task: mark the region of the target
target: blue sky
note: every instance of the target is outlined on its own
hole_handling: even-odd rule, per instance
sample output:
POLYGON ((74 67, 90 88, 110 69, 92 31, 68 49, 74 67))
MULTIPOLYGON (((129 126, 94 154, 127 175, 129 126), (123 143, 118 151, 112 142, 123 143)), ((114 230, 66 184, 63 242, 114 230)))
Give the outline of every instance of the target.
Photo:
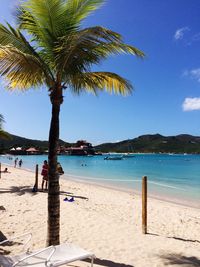
MULTIPOLYGON (((60 123, 60 138, 69 142, 74 142, 80 139, 84 139, 96 144, 134 138, 140 135, 159 133, 163 135, 175 135, 185 133, 195 135, 200 135, 200 55, 199 51, 200 45, 200 4, 198 0, 107 0, 103 7, 97 11, 84 22, 84 26, 101 25, 118 32, 123 36, 125 42, 135 46, 145 52, 146 58, 142 60, 131 56, 123 55, 113 57, 93 69, 116 72, 132 82, 134 89, 132 96, 124 97, 102 93, 97 96, 89 94, 83 94, 79 96, 74 96, 69 92, 65 92, 64 102, 61 108, 60 123)), ((9 92, 4 89, 2 80, 0 86, 0 112, 5 119, 4 129, 10 133, 28 138, 44 140, 48 139, 51 110, 47 89, 30 90, 24 93, 18 92, 9 92)), ((1 0, 0 19, 1 24, 7 21, 14 23, 12 15, 15 10, 16 0, 1 0)))

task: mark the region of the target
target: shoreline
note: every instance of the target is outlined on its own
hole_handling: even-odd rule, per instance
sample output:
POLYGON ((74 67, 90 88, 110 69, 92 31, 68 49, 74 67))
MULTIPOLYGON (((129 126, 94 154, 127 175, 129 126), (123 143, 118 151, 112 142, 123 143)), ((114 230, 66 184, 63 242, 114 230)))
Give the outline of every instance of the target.
MULTIPOLYGON (((200 262, 199 252, 200 246, 200 222, 199 209, 178 205, 150 198, 148 202, 148 235, 142 234, 141 215, 142 217, 141 204, 141 196, 135 194, 81 182, 70 180, 60 179, 60 231, 61 243, 66 241, 71 242, 94 253, 97 258, 94 263, 94 267, 122 266, 133 267, 149 267, 156 266, 163 267, 171 264, 171 259, 173 258, 183 262, 187 259, 193 259, 197 262, 200 262), (71 203, 64 200, 66 196, 73 196, 75 201, 71 203)), ((9 166, 10 173, 3 173, 0 182, 1 205, 6 210, 0 210, 0 224, 2 234, 7 237, 24 233, 29 232, 33 233, 32 249, 45 248, 47 232, 47 202, 48 194, 40 190, 36 193, 31 192, 35 179, 35 175, 33 171, 29 171, 9 166)), ((10 246, 0 247, 1 250, 15 254, 19 253, 19 247, 17 242, 10 246)), ((88 262, 78 262, 75 266, 82 267, 88 267, 88 262)), ((41 188, 41 175, 39 175, 39 188, 41 188)))
MULTIPOLYGON (((89 180, 80 179, 75 176, 73 177, 70 175, 66 175, 65 177, 74 182, 86 184, 109 189, 114 190, 119 192, 123 192, 131 194, 136 194, 136 195, 141 197, 142 193, 140 191, 132 189, 124 188, 119 188, 118 186, 110 185, 99 182, 93 182, 91 181, 92 179, 88 181, 89 180)), ((170 197, 166 196, 162 196, 151 193, 152 194, 148 194, 148 199, 153 199, 161 201, 166 202, 184 207, 188 207, 200 210, 200 203, 196 203, 195 201, 191 201, 189 203, 187 199, 182 199, 182 203, 181 200, 173 198, 173 196, 170 200, 170 197)), ((60 178, 65 180, 64 177, 62 177, 60 178)), ((77 177, 81 177, 82 176, 77 176, 77 177)))
MULTIPOLYGON (((112 184, 107 184, 100 181, 101 180, 100 178, 95 178, 96 182, 92 179, 95 177, 90 177, 88 178, 84 176, 73 175, 67 174, 65 174, 60 176, 60 180, 68 181, 68 180, 83 184, 93 185, 96 186, 113 190, 120 192, 123 192, 131 194, 136 194, 136 195, 141 197, 142 193, 138 190, 130 189, 123 187, 120 188, 119 186, 112 184), (98 180, 99 180, 99 182, 96 181, 98 180)), ((199 203, 192 200, 190 201, 187 200, 182 198, 181 200, 177 198, 178 199, 165 195, 161 195, 153 193, 148 193, 148 199, 154 199, 160 201, 166 202, 184 207, 188 207, 193 208, 199 210, 200 208, 200 201, 199 203)), ((33 170, 21 167, 22 168, 17 167, 17 168, 14 167, 10 164, 3 163, 2 165, 8 166, 12 168, 27 171, 32 173, 36 172, 33 170)), ((40 176, 40 173, 38 173, 38 176, 40 176)), ((141 179, 140 184, 142 181, 141 179)), ((104 179, 107 180, 109 179, 104 179)))
MULTIPOLYGON (((173 166, 179 166, 179 161, 173 160, 169 157, 164 160, 161 158, 156 159, 152 157, 150 163, 148 158, 136 158, 136 160, 125 160, 119 163, 102 161, 102 157, 75 157, 75 160, 70 157, 58 158, 64 168, 67 179, 71 179, 72 178, 81 182, 86 180, 89 183, 106 186, 117 189, 118 190, 140 194, 142 176, 147 174, 148 180, 148 192, 149 196, 155 198, 179 204, 197 208, 200 208, 200 197, 198 173, 199 167, 198 163, 200 159, 192 161, 188 158, 185 163, 185 156, 181 156, 183 168, 175 168, 176 172, 170 171, 167 170, 173 170, 173 166), (83 168, 81 163, 87 163, 88 168, 83 168), (161 166, 160 169, 156 167, 157 163, 161 166), (144 163, 144 170, 140 168, 144 163), (194 163, 194 174, 192 168, 194 163)), ((35 165, 39 163, 39 171, 44 158, 32 156, 27 156, 23 159, 24 163, 22 167, 26 166, 30 169, 35 170, 35 165)), ((5 159, 1 161, 4 161, 12 166, 12 162, 7 159, 5 154, 5 159)), ((161 156, 158 153, 157 156, 161 156)))

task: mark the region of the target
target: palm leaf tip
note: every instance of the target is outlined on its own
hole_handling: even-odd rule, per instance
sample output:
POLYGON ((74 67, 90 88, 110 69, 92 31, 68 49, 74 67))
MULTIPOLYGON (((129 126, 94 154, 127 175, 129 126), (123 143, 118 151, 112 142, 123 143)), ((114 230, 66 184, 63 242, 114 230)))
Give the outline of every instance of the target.
POLYGON ((96 10, 105 3, 105 0, 68 0, 67 3, 67 7, 70 12, 70 13, 74 13, 74 16, 77 21, 78 22, 79 22, 84 19, 91 13, 96 10))
POLYGON ((9 85, 8 87, 11 89, 18 88, 22 90, 28 89, 28 88, 41 85, 44 81, 44 73, 42 68, 36 57, 33 56, 25 53, 12 46, 0 46, 0 75, 4 76, 4 77, 7 81, 9 85))
POLYGON ((138 49, 132 46, 131 47, 131 54, 133 54, 141 58, 145 58, 145 53, 138 49))
POLYGON ((113 93, 118 94, 125 96, 131 94, 133 90, 133 86, 132 85, 129 81, 114 73, 108 72, 89 72, 81 75, 78 75, 75 80, 73 80, 72 84, 75 85, 75 92, 83 90, 84 88, 96 94, 98 90, 99 91, 104 91, 104 90, 111 94, 113 93))

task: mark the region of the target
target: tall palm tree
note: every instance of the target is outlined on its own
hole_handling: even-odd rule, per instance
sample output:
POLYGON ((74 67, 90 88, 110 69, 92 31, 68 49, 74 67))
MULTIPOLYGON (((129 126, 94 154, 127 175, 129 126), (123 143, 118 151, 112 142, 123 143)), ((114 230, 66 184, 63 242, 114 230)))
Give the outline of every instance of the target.
POLYGON ((118 93, 124 95, 131 92, 132 88, 131 84, 126 80, 115 73, 107 72, 92 72, 91 67, 113 54, 126 53, 140 57, 144 57, 144 53, 132 46, 125 44, 122 40, 121 35, 108 29, 98 26, 87 28, 81 28, 82 21, 92 12, 102 5, 105 0, 28 0, 21 3, 16 14, 18 26, 15 30, 8 22, 6 26, 0 24, 0 74, 7 80, 9 88, 25 90, 33 87, 37 87, 45 84, 48 88, 52 109, 52 114, 49 135, 49 152, 48 156, 49 166, 48 212, 48 230, 47 245, 54 245, 59 243, 60 214, 59 185, 59 177, 56 170, 57 158, 57 150, 59 135, 59 119, 60 107, 63 102, 63 90, 70 90, 78 95, 83 91, 93 92, 95 94, 99 91, 104 91, 118 93), (28 41, 23 34, 25 30, 31 38, 28 41))

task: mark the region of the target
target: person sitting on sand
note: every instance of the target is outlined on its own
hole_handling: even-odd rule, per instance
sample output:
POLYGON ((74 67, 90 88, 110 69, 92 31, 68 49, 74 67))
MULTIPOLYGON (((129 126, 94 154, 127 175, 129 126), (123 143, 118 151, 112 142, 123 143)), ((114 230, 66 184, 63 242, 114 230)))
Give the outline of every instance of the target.
POLYGON ((63 168, 62 167, 60 163, 58 161, 57 164, 57 170, 59 174, 60 175, 64 174, 63 168))
POLYGON ((0 172, 2 173, 10 173, 8 170, 8 168, 6 168, 2 171, 0 172))
POLYGON ((42 188, 42 192, 44 188, 44 182, 45 184, 45 188, 47 191, 48 185, 48 170, 49 166, 48 165, 47 160, 45 160, 43 166, 42 165, 42 170, 41 174, 43 177, 42 182, 42 186, 41 186, 42 188))

